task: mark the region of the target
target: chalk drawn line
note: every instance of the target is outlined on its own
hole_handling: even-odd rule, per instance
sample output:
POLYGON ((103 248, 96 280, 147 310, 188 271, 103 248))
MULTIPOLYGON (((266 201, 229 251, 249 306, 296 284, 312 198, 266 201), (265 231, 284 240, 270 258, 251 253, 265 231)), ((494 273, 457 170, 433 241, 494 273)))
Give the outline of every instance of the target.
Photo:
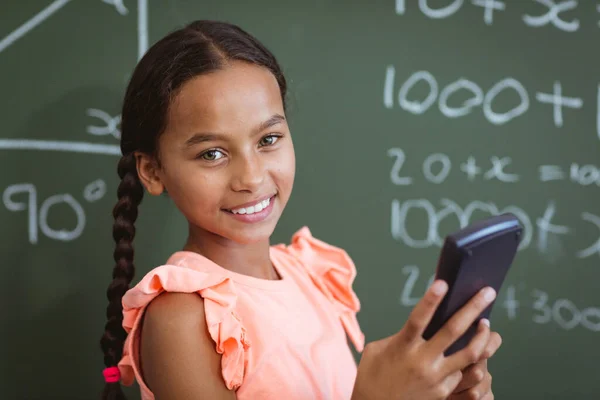
POLYGON ((25 35, 67 4, 70 0, 55 0, 55 1, 23 24, 0 41, 0 52, 1 52, 25 35))
POLYGON ((97 144, 85 142, 63 141, 38 140, 22 139, 0 139, 0 150, 28 150, 51 151, 56 151, 82 153, 112 155, 121 155, 120 145, 97 144))

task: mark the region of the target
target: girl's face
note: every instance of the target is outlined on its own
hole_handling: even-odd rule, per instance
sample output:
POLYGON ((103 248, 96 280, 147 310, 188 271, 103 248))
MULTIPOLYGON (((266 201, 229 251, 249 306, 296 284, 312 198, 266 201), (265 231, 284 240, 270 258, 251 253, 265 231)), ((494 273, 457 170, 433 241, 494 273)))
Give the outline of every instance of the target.
POLYGON ((268 69, 251 64, 234 61, 221 70, 199 76, 187 82, 173 100, 168 115, 166 130, 159 140, 160 167, 146 157, 138 157, 138 169, 143 182, 150 193, 159 194, 165 190, 190 223, 193 234, 203 236, 210 234, 242 244, 269 239, 291 194, 295 173, 295 154, 277 80, 268 69))

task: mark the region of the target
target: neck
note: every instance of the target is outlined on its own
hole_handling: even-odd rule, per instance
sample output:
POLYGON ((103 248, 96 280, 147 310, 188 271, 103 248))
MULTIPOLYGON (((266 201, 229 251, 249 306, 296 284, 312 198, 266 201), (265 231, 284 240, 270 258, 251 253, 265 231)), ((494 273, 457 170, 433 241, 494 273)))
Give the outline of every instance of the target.
POLYGON ((190 227, 188 238, 183 250, 195 252, 200 254, 226 269, 237 273, 250 276, 261 279, 274 280, 280 279, 270 260, 270 244, 268 238, 254 243, 246 244, 240 244, 231 240, 207 231, 199 231, 190 227))

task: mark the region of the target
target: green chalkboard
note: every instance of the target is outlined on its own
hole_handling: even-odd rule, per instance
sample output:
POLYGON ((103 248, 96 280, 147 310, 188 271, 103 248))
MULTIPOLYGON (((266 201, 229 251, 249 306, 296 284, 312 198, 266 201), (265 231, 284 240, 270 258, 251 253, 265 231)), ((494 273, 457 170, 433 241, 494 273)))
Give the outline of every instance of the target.
MULTIPOLYGON (((2 255, 2 377, 0 384, 2 399, 95 399, 102 386, 102 355, 97 344, 104 326, 105 294, 112 267, 111 209, 116 199, 119 117, 122 96, 130 74, 141 53, 168 32, 197 18, 219 19, 237 23, 263 41, 278 57, 290 81, 289 115, 298 158, 297 186, 272 242, 286 242, 303 224, 310 227, 314 236, 346 249, 359 268, 355 288, 363 304, 359 317, 368 341, 382 338, 399 330, 433 273, 443 236, 473 220, 504 211, 516 212, 525 227, 524 241, 492 313, 492 326, 503 335, 504 345, 490 363, 497 399, 593 399, 600 393, 597 364, 600 357, 600 298, 597 288, 600 277, 600 59, 598 52, 600 10, 596 1, 531 0, 261 1, 140 0, 108 1, 30 0, 0 4, 0 107, 2 118, 0 137, 0 251, 2 255)), ((141 209, 136 240, 138 277, 163 261, 184 242, 187 224, 166 197, 145 199, 141 209)), ((135 388, 127 393, 138 399, 135 388)))

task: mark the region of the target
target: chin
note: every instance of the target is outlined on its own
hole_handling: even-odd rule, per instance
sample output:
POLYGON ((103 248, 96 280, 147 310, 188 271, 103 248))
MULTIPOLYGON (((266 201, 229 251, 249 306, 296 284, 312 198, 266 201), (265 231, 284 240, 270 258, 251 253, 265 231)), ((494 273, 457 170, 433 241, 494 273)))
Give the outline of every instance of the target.
POLYGON ((259 224, 250 224, 238 228, 233 226, 229 227, 223 236, 239 244, 247 245, 269 240, 274 230, 275 224, 270 223, 268 224, 261 224, 263 226, 258 226, 259 224))

